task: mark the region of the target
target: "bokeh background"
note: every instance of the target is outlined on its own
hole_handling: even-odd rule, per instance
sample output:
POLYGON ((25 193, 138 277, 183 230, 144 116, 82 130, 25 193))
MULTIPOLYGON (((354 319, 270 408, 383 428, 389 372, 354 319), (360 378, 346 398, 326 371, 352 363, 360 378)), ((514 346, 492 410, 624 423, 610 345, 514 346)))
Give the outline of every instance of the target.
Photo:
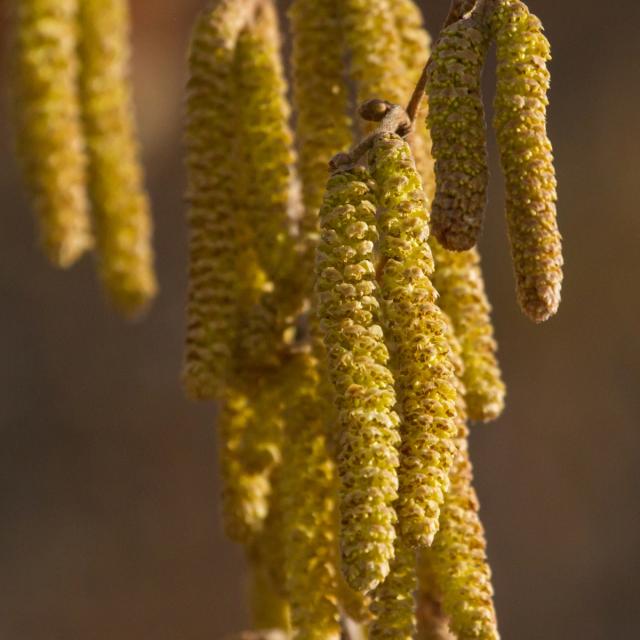
MULTIPOLYGON (((186 403, 179 388, 186 251, 180 133, 185 44, 200 0, 134 0, 136 96, 149 186, 154 204, 161 295, 143 323, 125 324, 108 309, 96 284, 90 258, 65 274, 51 269, 35 248, 33 223, 12 155, 5 91, 7 47, 3 47, 2 100, 0 123, 0 635, 3 640, 200 640, 217 638, 246 626, 243 560, 239 549, 223 538, 220 523, 213 407, 186 403)), ((472 446, 495 580, 502 633, 507 640, 612 640, 640 637, 640 392, 640 4, 632 0, 531 0, 530 7, 543 18, 554 52, 550 121, 560 183, 560 223, 565 239, 566 276, 561 313, 544 326, 533 326, 517 309, 502 211, 503 195, 493 142, 491 203, 482 249, 504 371, 509 386, 508 409, 498 423, 474 428, 472 446)), ((423 6, 432 33, 446 14, 448 0, 431 0, 423 6)), ((491 71, 487 72, 487 98, 492 95, 491 71)))

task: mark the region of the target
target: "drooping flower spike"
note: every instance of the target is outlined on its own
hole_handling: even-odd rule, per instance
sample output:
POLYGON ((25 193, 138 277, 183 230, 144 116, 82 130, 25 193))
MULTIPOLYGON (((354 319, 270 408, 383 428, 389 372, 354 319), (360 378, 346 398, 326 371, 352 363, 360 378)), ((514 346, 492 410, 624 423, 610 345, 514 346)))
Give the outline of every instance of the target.
POLYGON ((79 71, 78 48, 78 0, 38 0, 12 3, 15 35, 12 66, 12 78, 17 145, 27 184, 31 192, 38 219, 40 243, 47 258, 58 267, 69 267, 92 245, 92 241, 86 194, 86 158, 77 81, 79 71))
POLYGON ((337 462, 341 482, 340 493, 342 568, 347 582, 355 589, 365 592, 372 590, 386 577, 393 554, 396 515, 392 505, 397 496, 398 481, 396 473, 399 418, 393 409, 396 402, 393 377, 388 367, 389 354, 384 342, 379 294, 376 278, 374 247, 377 240, 376 215, 371 179, 364 168, 333 175, 329 180, 323 206, 320 212, 321 236, 317 254, 316 292, 320 325, 328 358, 330 376, 334 385, 339 428, 337 462))
POLYGON ((391 348, 400 412, 402 419, 399 477, 400 487, 396 509, 399 519, 399 529, 407 544, 413 547, 429 546, 438 530, 440 509, 449 486, 449 473, 456 451, 455 377, 450 359, 450 351, 445 332, 445 319, 437 304, 437 294, 430 280, 433 270, 433 260, 427 241, 429 232, 427 207, 421 184, 407 143, 396 135, 391 134, 379 138, 370 155, 370 163, 378 194, 381 256, 381 286, 386 324, 385 332, 391 348))
POLYGON ((95 234, 99 273, 107 293, 114 306, 126 315, 133 316, 145 309, 157 291, 151 243, 152 226, 148 197, 144 188, 135 127, 130 82, 130 60, 128 0, 81 0, 79 14, 81 29, 81 84, 82 106, 89 164, 88 185, 95 234))
POLYGON ((486 142, 486 129, 480 84, 488 43, 482 24, 476 14, 472 13, 445 28, 434 47, 429 64, 426 90, 429 102, 428 124, 433 141, 432 152, 435 162, 436 190, 431 214, 432 232, 445 248, 456 251, 468 250, 476 244, 482 228, 486 205, 488 176, 486 142))
POLYGON ((524 312, 535 322, 544 321, 556 313, 560 302, 563 262, 560 236, 556 216, 556 181, 551 144, 546 131, 547 94, 550 78, 546 63, 550 58, 550 45, 543 33, 539 19, 530 13, 526 5, 518 0, 499 0, 490 19, 490 27, 497 44, 497 84, 494 121, 506 187, 506 212, 519 301, 524 312))

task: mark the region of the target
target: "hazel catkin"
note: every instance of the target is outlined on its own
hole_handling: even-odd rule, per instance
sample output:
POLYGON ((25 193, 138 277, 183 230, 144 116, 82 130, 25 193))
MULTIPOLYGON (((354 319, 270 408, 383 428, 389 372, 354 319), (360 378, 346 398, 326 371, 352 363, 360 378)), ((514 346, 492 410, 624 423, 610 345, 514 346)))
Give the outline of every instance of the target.
POLYGON ((195 23, 189 49, 185 139, 187 150, 189 246, 189 277, 186 339, 183 372, 183 384, 188 395, 196 399, 211 399, 217 396, 230 368, 231 352, 236 330, 236 305, 238 294, 237 270, 238 240, 234 223, 234 183, 233 164, 229 160, 229 140, 233 140, 233 56, 238 34, 246 19, 244 2, 240 0, 223 0, 202 11, 195 23))
POLYGON ((369 592, 386 577, 392 557, 396 516, 392 504, 397 497, 398 433, 398 417, 394 410, 395 398, 393 377, 387 365, 389 356, 380 324, 381 313, 374 261, 374 245, 377 240, 376 213, 370 177, 362 167, 330 177, 320 214, 321 236, 317 254, 316 292, 320 325, 328 358, 329 372, 334 386, 339 428, 337 461, 341 484, 340 495, 342 569, 348 583, 358 591, 369 592))
POLYGON ((40 243, 46 256, 54 265, 65 268, 73 264, 92 244, 86 192, 86 157, 82 128, 78 86, 78 0, 36 0, 13 3, 14 39, 12 74, 17 149, 23 166, 27 185, 31 191, 38 221, 40 243))
POLYGON ((127 0, 81 0, 79 13, 81 29, 81 88, 83 116, 89 161, 88 182, 100 276, 110 299, 116 308, 126 315, 136 315, 145 308, 156 293, 157 287, 153 264, 153 251, 151 245, 152 226, 148 197, 144 188, 135 127, 130 82, 129 12, 127 0))
POLYGON ((468 250, 475 245, 481 232, 486 204, 488 176, 486 142, 486 130, 480 83, 488 42, 478 18, 472 14, 452 23, 442 31, 433 50, 428 69, 426 90, 429 103, 427 122, 432 136, 432 153, 435 160, 436 190, 431 213, 432 232, 446 249, 458 251, 468 250))
POLYGON ((381 255, 381 285, 386 323, 385 332, 390 344, 401 418, 401 437, 399 477, 399 495, 396 505, 401 535, 411 547, 430 546, 438 529, 440 509, 449 486, 449 471, 456 452, 454 439, 456 434, 455 381, 446 334, 445 318, 437 305, 437 293, 430 280, 433 270, 433 260, 427 241, 429 232, 426 202, 419 178, 407 143, 396 135, 388 134, 379 138, 370 155, 370 162, 378 193, 381 255))
POLYGON ((495 111, 494 120, 506 188, 506 212, 519 301, 524 312, 535 322, 542 322, 556 313, 560 302, 563 262, 560 236, 556 216, 556 181, 551 144, 546 133, 547 94, 550 78, 546 63, 550 58, 550 47, 538 18, 530 13, 525 4, 517 0, 499 0, 490 19, 491 30, 497 44, 497 87, 494 105, 495 111))

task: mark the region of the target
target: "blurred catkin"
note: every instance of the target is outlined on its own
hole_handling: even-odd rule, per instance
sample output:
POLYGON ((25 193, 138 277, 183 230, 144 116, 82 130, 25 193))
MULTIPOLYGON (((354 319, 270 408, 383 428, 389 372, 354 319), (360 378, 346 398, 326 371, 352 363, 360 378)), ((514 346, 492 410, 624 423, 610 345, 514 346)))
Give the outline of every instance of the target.
POLYGON ((377 184, 382 262, 381 282, 386 320, 385 331, 391 347, 401 418, 401 434, 402 438, 399 473, 400 489, 396 506, 401 534, 411 547, 429 546, 438 529, 440 506, 449 487, 449 472, 455 453, 455 382, 445 330, 445 319, 436 302, 437 294, 430 280, 433 270, 433 260, 428 244, 428 214, 420 180, 406 142, 394 135, 385 135, 375 144, 370 159, 373 175, 377 184))
POLYGON ((395 553, 390 572, 385 581, 379 585, 373 594, 371 609, 375 617, 369 628, 369 636, 370 640, 386 639, 391 640, 411 640, 414 636, 416 628, 416 619, 414 593, 417 585, 416 570, 416 552, 404 544, 402 540, 397 538, 395 548, 395 553))
POLYGON ((338 152, 348 147, 351 142, 351 122, 348 114, 348 94, 344 74, 342 36, 337 13, 341 0, 294 0, 289 11, 292 35, 292 54, 291 59, 293 86, 293 100, 296 111, 296 142, 298 154, 298 170, 302 185, 304 212, 301 222, 301 234, 305 249, 305 258, 300 267, 311 282, 317 235, 318 216, 328 175, 327 167, 330 159, 338 152))
POLYGON ((475 245, 481 232, 486 204, 488 176, 486 142, 486 130, 480 83, 482 70, 487 52, 488 40, 476 15, 471 14, 445 28, 439 37, 431 56, 427 78, 426 90, 429 102, 428 123, 433 141, 432 152, 435 162, 436 188, 431 217, 433 233, 447 249, 458 251, 467 250, 475 245))
POLYGON ((48 259, 56 266, 67 267, 74 263, 92 244, 86 192, 86 159, 77 82, 79 70, 77 51, 78 43, 78 0, 35 0, 13 3, 14 41, 12 76, 17 147, 38 218, 40 243, 48 259))
POLYGON ((82 109, 89 162, 88 181, 100 276, 110 300, 119 311, 128 316, 135 315, 144 310, 156 293, 157 287, 153 264, 153 252, 151 244, 152 228, 148 197, 144 188, 137 141, 130 81, 129 0, 81 0, 79 13, 81 29, 81 83, 82 109))
POLYGON ((560 237, 556 217, 556 182, 551 145, 546 132, 547 95, 550 79, 546 64, 550 57, 550 47, 538 18, 530 13, 525 4, 517 0, 498 0, 490 21, 492 33, 497 43, 497 87, 494 105, 494 121, 506 187, 506 211, 519 300, 522 310, 533 320, 540 323, 556 313, 560 300, 563 262, 560 237))
POLYGON ((245 3, 241 0, 223 0, 199 14, 193 30, 189 54, 189 79, 187 84, 185 136, 187 151, 189 218, 189 281, 186 342, 183 372, 183 384, 188 395, 195 399, 215 398, 230 367, 231 352, 235 331, 237 288, 237 237, 234 222, 234 165, 229 161, 234 129, 233 95, 233 55, 238 34, 245 20, 245 3))
POLYGON ((223 394, 221 410, 218 421, 220 467, 222 479, 222 504, 225 533, 234 541, 248 543, 261 529, 269 508, 268 501, 271 488, 268 475, 261 472, 250 472, 245 467, 241 451, 241 445, 247 431, 252 429, 253 422, 261 418, 256 415, 248 395, 240 390, 232 387, 226 387, 223 394))
POLYGON ((393 376, 387 366, 389 357, 380 324, 381 312, 374 260, 374 246, 378 238, 373 188, 370 177, 364 168, 331 176, 320 213, 321 237, 317 254, 316 291, 321 330, 328 358, 330 376, 334 385, 339 427, 337 462, 341 483, 340 494, 342 569, 348 584, 365 593, 376 587, 387 575, 393 554, 396 515, 392 505, 397 496, 398 481, 397 474, 399 437, 393 376))
POLYGON ((453 252, 446 250, 435 239, 431 245, 436 267, 433 279, 435 287, 440 292, 439 305, 450 318, 461 346, 464 369, 462 379, 465 389, 465 399, 469 416, 472 420, 485 421, 496 419, 503 411, 506 390, 496 356, 497 346, 490 316, 491 308, 486 295, 477 251, 453 252))
POLYGON ((300 640, 337 640, 340 636, 337 567, 338 556, 335 523, 335 467, 328 453, 323 420, 323 403, 318 393, 320 380, 318 362, 308 351, 300 351, 292 356, 283 375, 282 381, 288 402, 285 412, 286 436, 281 474, 283 543, 286 549, 285 562, 286 581, 294 637, 300 640))
POLYGON ((417 632, 416 636, 417 640, 456 640, 449 630, 448 619, 442 611, 441 598, 437 592, 431 568, 422 556, 429 551, 423 551, 418 554, 417 572, 418 586, 416 598, 417 604, 417 632))

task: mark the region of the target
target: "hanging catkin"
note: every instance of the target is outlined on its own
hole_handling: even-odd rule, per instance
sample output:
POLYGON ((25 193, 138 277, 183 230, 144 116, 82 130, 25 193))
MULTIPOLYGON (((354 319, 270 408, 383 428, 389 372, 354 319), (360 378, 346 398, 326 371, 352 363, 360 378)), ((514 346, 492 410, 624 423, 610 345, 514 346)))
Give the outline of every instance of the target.
POLYGON ((428 215, 420 181, 407 144, 396 135, 385 135, 374 146, 370 161, 378 192, 381 251, 383 262, 381 280, 385 309, 387 337, 391 343, 400 411, 402 417, 401 434, 402 438, 399 473, 400 487, 396 509, 398 513, 401 534, 410 546, 429 546, 438 529, 440 506, 449 487, 449 472, 455 453, 455 378, 449 358, 449 348, 445 335, 445 320, 436 303, 437 294, 430 281, 434 263, 428 245, 428 215))
POLYGON ((416 570, 416 551, 406 546, 399 537, 396 541, 394 559, 391 566, 391 570, 385 581, 379 585, 373 594, 371 609, 375 617, 369 628, 369 640, 375 640, 387 639, 392 640, 410 640, 414 637, 416 626, 416 620, 414 594, 417 585, 416 570))
POLYGON ((235 330, 237 291, 237 240, 233 217, 234 174, 229 157, 234 128, 232 63, 236 39, 246 17, 245 1, 240 0, 223 0, 200 14, 194 27, 189 52, 189 78, 187 86, 186 127, 189 215, 189 288, 187 306, 187 329, 183 381, 186 392, 195 399, 214 399, 230 367, 231 351, 235 330))
POLYGON ((246 219, 261 266, 274 284, 286 284, 293 274, 295 260, 289 228, 291 223, 288 214, 291 185, 291 167, 293 162, 292 137, 288 122, 290 111, 285 95, 286 89, 280 55, 280 39, 276 13, 272 1, 264 0, 257 5, 255 14, 238 38, 234 72, 237 85, 235 121, 239 168, 242 178, 236 193, 246 212, 246 219))
POLYGON ((88 180, 100 275, 108 295, 116 308, 126 315, 135 315, 145 308, 156 293, 157 285, 154 272, 151 242, 152 227, 148 198, 144 188, 136 136, 130 84, 129 12, 127 0, 80 0, 81 48, 81 84, 82 106, 89 161, 88 180))
POLYGON ((545 321, 556 312, 559 304, 562 278, 562 265, 561 240, 556 217, 556 182, 551 145, 546 132, 546 110, 548 102, 549 74, 545 63, 550 59, 550 47, 538 18, 530 13, 525 4, 516 0, 499 0, 490 21, 492 31, 497 43, 497 84, 494 121, 506 186, 506 211, 519 300, 522 310, 535 322, 545 321))
POLYGON ((287 590, 291 611, 291 620, 295 638, 302 640, 337 640, 340 636, 337 576, 337 544, 335 527, 335 467, 328 454, 322 417, 323 405, 318 394, 319 377, 317 360, 305 350, 293 355, 283 375, 283 383, 288 403, 285 416, 287 434, 281 471, 282 490, 283 540, 286 549, 285 564, 287 590))
POLYGON ((252 428, 252 423, 258 419, 247 395, 240 390, 228 386, 224 391, 222 399, 222 408, 218 421, 220 466, 222 479, 222 504, 225 532, 232 540, 247 543, 260 531, 268 511, 268 500, 271 487, 267 474, 250 472, 245 467, 240 448, 246 432, 252 428))
POLYGON ((423 558, 423 554, 429 553, 427 549, 418 553, 417 573, 418 579, 418 586, 416 598, 417 604, 417 632, 416 636, 417 640, 456 640, 449 630, 448 619, 442 611, 441 598, 437 591, 431 568, 423 558))
POLYGON ((398 417, 393 409, 396 401, 392 374, 387 367, 389 355, 382 334, 379 297, 374 261, 374 244, 377 240, 376 213, 370 176, 362 168, 332 176, 328 183, 324 202, 320 212, 321 238, 317 255, 316 288, 320 326, 328 356, 330 378, 335 388, 339 430, 337 462, 341 483, 340 492, 342 569, 348 584, 365 593, 376 587, 387 575, 393 554, 396 515, 392 505, 397 496, 397 473, 398 417))
POLYGON ((12 69, 17 146, 38 218, 40 243, 48 259, 56 266, 69 267, 92 245, 86 193, 86 162, 77 85, 78 64, 77 51, 77 22, 78 0, 36 0, 14 3, 15 40, 12 69))
POLYGON ((440 294, 439 304, 451 320, 457 337, 461 345, 464 368, 462 379, 465 389, 465 400, 469 417, 473 420, 486 421, 496 419, 504 409, 505 389, 496 355, 497 348, 490 316, 491 308, 486 295, 477 251, 451 252, 441 247, 437 241, 432 241, 431 246, 436 266, 433 283, 440 294))
POLYGON ((301 181, 304 212, 301 222, 301 235, 306 246, 305 261, 299 266, 306 271, 310 282, 313 269, 313 262, 317 235, 318 215, 327 179, 327 167, 330 159, 338 152, 349 146, 351 141, 351 123, 347 115, 348 97, 344 74, 342 39, 337 13, 341 0, 294 0, 289 11, 292 34, 292 61, 293 99, 296 110, 296 141, 298 153, 298 168, 301 181))
POLYGON ((428 123, 433 141, 432 152, 435 161, 436 191, 432 209, 432 231, 445 248, 457 251, 467 250, 475 245, 481 232, 486 204, 488 175, 486 143, 486 130, 480 83, 482 70, 487 52, 488 41, 476 16, 472 14, 446 27, 440 35, 432 53, 427 79, 427 92, 429 103, 428 123))

